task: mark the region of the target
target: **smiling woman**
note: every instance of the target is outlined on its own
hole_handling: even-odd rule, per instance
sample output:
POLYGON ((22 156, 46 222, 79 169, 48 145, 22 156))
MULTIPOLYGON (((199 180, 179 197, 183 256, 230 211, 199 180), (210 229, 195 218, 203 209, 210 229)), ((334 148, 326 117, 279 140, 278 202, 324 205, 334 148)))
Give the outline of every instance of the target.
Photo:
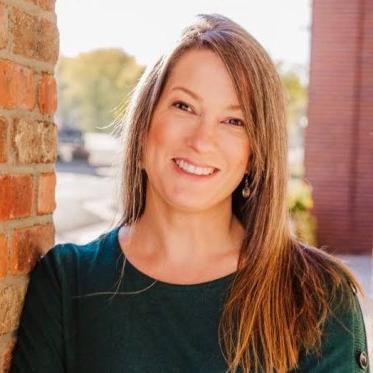
POLYGON ((71 243, 54 246, 38 263, 32 274, 20 325, 11 372, 238 372, 357 372, 368 367, 365 328, 357 295, 363 289, 350 271, 339 260, 319 249, 303 245, 291 233, 287 208, 287 149, 285 113, 282 85, 274 65, 265 50, 240 26, 222 15, 198 15, 194 23, 185 28, 174 48, 146 70, 132 95, 126 113, 117 120, 123 136, 123 215, 115 228, 83 246, 71 243))

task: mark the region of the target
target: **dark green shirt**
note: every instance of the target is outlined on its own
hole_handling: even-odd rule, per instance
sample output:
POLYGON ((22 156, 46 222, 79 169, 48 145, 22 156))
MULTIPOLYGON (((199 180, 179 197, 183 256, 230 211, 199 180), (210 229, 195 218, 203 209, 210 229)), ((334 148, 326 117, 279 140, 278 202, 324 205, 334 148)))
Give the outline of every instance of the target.
MULTIPOLYGON (((191 285, 176 285, 154 280, 125 261, 123 280, 117 288, 124 260, 119 244, 117 228, 85 245, 65 244, 56 245, 39 261, 32 272, 19 327, 17 342, 14 351, 11 372, 31 373, 78 372, 100 373, 139 372, 165 373, 172 372, 225 372, 227 367, 218 345, 218 324, 225 296, 234 274, 204 283, 191 285)), ((322 359, 318 362, 313 355, 301 357, 299 372, 328 372, 348 373, 369 371, 360 367, 361 352, 367 351, 365 329, 359 305, 358 311, 340 316, 348 331, 336 322, 330 322, 325 334, 322 359)))

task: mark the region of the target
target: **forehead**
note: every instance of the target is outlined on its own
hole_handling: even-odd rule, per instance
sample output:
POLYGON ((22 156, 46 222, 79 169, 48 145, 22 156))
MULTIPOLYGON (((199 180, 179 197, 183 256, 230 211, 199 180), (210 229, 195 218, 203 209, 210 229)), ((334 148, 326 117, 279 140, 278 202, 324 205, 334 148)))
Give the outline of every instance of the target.
POLYGON ((171 90, 177 86, 182 86, 190 89, 201 95, 206 95, 224 100, 233 101, 238 102, 234 85, 226 67, 220 57, 210 49, 192 49, 182 54, 171 69, 166 85, 165 90, 171 90))

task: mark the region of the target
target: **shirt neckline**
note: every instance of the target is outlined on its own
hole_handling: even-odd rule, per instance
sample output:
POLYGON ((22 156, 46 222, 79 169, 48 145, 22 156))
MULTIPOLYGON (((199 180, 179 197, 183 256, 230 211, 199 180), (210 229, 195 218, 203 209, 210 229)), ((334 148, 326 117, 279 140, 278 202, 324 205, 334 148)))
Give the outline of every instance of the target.
POLYGON ((126 262, 125 266, 126 265, 131 269, 146 282, 155 282, 158 287, 177 290, 189 290, 220 287, 227 284, 231 279, 232 281, 235 275, 236 275, 237 271, 231 273, 215 279, 198 283, 188 284, 177 284, 159 280, 147 274, 140 270, 135 266, 125 257, 120 245, 119 240, 119 229, 123 226, 121 225, 114 228, 112 232, 114 242, 112 246, 116 252, 121 258, 121 266, 125 258, 126 262))

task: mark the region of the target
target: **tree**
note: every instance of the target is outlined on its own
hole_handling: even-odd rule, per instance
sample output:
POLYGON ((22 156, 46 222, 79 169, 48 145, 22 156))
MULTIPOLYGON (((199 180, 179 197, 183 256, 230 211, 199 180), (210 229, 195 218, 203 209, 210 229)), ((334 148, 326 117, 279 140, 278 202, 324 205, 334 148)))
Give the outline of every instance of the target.
POLYGON ((56 68, 56 76, 58 84, 58 100, 57 121, 59 125, 72 126, 85 131, 97 132, 101 131, 110 132, 111 129, 103 128, 110 124, 115 117, 115 110, 126 98, 145 69, 137 63, 134 57, 130 56, 120 49, 100 49, 81 54, 74 58, 61 57, 56 68))
POLYGON ((281 63, 277 67, 284 86, 287 107, 288 129, 290 143, 297 143, 302 142, 303 134, 303 122, 306 116, 307 94, 307 89, 304 83, 302 83, 299 72, 294 69, 285 70, 281 63))

